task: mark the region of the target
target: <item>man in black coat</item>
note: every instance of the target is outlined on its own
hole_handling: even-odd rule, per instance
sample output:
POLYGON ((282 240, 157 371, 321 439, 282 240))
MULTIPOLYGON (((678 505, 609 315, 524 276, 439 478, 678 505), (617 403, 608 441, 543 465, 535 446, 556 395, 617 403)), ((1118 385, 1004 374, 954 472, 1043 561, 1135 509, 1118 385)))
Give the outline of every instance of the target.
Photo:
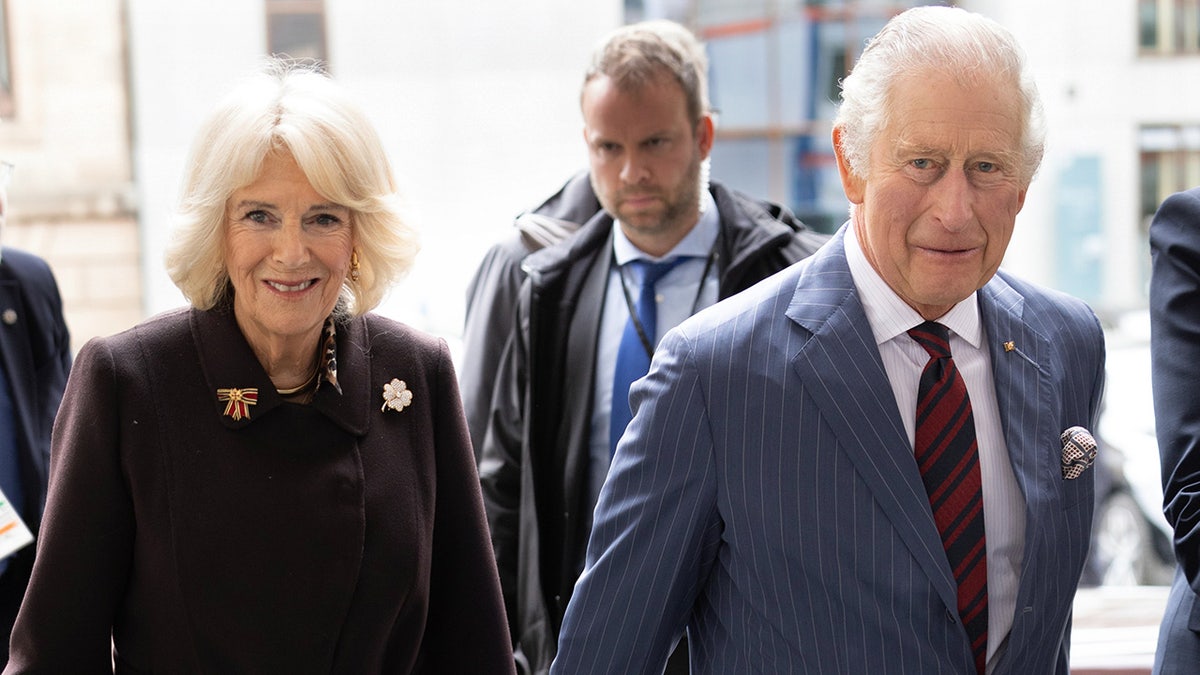
POLYGON ((531 253, 563 241, 602 209, 592 189, 588 172, 582 170, 537 207, 518 216, 513 223, 515 230, 509 237, 491 247, 479 265, 468 287, 463 342, 464 357, 458 372, 461 391, 471 439, 478 463, 491 409, 494 379, 499 368, 507 337, 511 333, 521 286, 525 278, 521 263, 531 253))
MULTIPOLYGON (((696 311, 740 291, 814 252, 826 238, 810 232, 786 209, 707 181, 707 162, 714 138, 714 125, 706 90, 707 65, 703 47, 682 26, 657 20, 618 29, 596 53, 585 79, 581 101, 590 163, 587 184, 578 176, 523 223, 525 241, 513 240, 492 250, 473 286, 462 377, 466 411, 480 455, 480 475, 518 661, 527 672, 546 673, 556 652, 557 634, 575 581, 582 570, 592 512, 614 447, 628 419, 628 363, 641 359, 641 375, 661 334, 696 311), (491 330, 473 331, 471 322, 490 316, 491 330), (489 364, 489 351, 504 344, 498 366, 489 364), (657 281, 646 281, 654 264, 664 272, 657 281), (519 294, 497 290, 522 284, 519 294)), ((668 672, 686 672, 686 653, 674 656, 668 672)))

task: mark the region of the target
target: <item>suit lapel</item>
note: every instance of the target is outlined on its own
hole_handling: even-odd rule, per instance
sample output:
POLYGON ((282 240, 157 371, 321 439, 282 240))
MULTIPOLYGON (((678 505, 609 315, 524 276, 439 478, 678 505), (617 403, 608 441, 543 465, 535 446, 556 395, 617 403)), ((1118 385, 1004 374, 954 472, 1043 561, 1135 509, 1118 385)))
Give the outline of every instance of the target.
POLYGON ((997 275, 980 291, 981 309, 997 395, 998 408, 1010 462, 1025 500, 1025 528, 1023 561, 1017 595, 1017 611, 1008 649, 1020 651, 1022 638, 1037 639, 1020 630, 1020 608, 1045 600, 1047 573, 1053 573, 1045 559, 1048 544, 1054 546, 1065 533, 1049 529, 1063 520, 1051 513, 1050 509, 1061 509, 1053 482, 1061 481, 1060 458, 1054 450, 1061 430, 1053 428, 1057 417, 1046 412, 1053 410, 1054 388, 1049 340, 1023 320, 1024 298, 997 275))
POLYGON ((1039 444, 1058 435, 1051 427, 1052 416, 1040 413, 1050 409, 1051 391, 1050 365, 1046 362, 1050 351, 1048 339, 1034 331, 1022 318, 1024 299, 999 277, 995 277, 980 293, 981 317, 985 327, 1000 416, 1006 444, 1015 475, 1027 501, 1028 510, 1033 511, 1049 497, 1037 478, 1059 476, 1058 468, 1051 463, 1059 460, 1039 444))
POLYGON ((786 316, 811 333, 790 362, 837 437, 838 446, 846 454, 909 549, 948 606, 956 607, 956 585, 931 513, 927 497, 875 340, 851 277, 844 253, 844 228, 824 248, 814 255, 801 277, 786 316))
MULTIPOLYGON (((564 419, 583 422, 560 426, 560 432, 568 436, 561 439, 562 448, 581 448, 581 452, 561 452, 554 461, 564 463, 557 475, 562 475, 564 495, 586 495, 590 469, 589 441, 591 434, 591 415, 595 385, 595 364, 602 309, 594 311, 572 311, 567 337, 566 362, 570 375, 564 388, 564 419)), ((596 253, 580 263, 589 265, 578 298, 574 300, 574 307, 603 308, 612 258, 612 239, 610 234, 596 253)), ((587 528, 582 528, 568 535, 577 539, 569 544, 582 548, 586 544, 587 528)))

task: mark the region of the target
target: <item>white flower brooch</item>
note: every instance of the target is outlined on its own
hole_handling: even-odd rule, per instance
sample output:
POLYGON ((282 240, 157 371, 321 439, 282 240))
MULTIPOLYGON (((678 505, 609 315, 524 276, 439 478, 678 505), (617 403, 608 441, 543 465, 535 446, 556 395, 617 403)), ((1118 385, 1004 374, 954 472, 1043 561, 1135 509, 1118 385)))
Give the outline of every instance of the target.
POLYGON ((398 412, 410 405, 413 399, 413 392, 407 389, 407 385, 404 381, 394 378, 391 382, 384 385, 383 392, 384 403, 380 410, 385 413, 389 408, 398 412))

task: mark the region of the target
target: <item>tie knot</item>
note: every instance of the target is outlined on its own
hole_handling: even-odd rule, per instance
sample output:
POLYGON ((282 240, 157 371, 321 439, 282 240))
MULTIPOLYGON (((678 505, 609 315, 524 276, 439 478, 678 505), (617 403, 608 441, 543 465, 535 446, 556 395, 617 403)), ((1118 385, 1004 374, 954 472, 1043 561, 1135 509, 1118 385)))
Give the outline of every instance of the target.
POLYGON ((688 256, 678 256, 665 261, 655 262, 639 259, 632 262, 641 269, 642 273, 641 287, 645 288, 648 287, 653 288, 656 283, 673 269, 690 257, 688 256))
POLYGON ((937 359, 951 357, 949 342, 949 331, 947 327, 939 323, 931 321, 927 321, 907 331, 908 335, 921 345, 931 357, 937 359))

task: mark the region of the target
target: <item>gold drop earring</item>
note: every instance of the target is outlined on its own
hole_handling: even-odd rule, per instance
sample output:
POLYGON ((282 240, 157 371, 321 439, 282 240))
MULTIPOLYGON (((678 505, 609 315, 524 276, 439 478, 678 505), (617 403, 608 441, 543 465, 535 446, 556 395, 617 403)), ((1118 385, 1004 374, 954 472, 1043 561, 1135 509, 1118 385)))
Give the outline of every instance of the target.
POLYGON ((361 276, 360 269, 360 265, 356 248, 352 252, 350 270, 350 279, 354 282, 358 282, 361 276))

